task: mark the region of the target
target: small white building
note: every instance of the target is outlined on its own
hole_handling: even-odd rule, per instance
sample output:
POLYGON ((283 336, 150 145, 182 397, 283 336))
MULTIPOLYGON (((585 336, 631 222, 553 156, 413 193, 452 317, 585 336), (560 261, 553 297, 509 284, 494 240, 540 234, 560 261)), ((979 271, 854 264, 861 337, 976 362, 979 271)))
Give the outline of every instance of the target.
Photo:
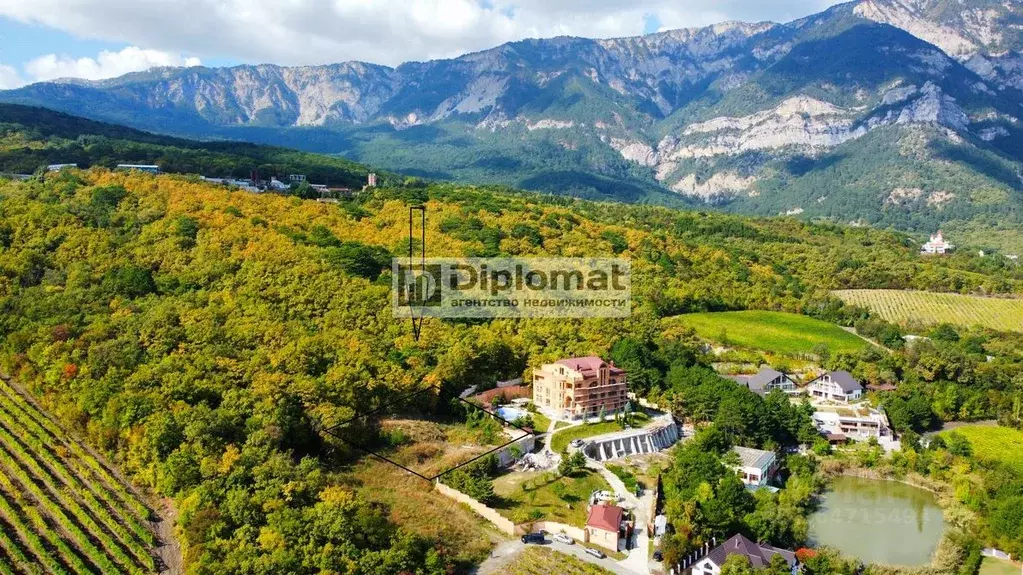
POLYGON ((944 240, 942 232, 939 230, 936 234, 932 234, 928 242, 922 245, 921 250, 921 254, 926 254, 930 255, 937 254, 943 254, 950 252, 954 249, 953 245, 944 240))
POLYGON ((740 464, 735 468, 740 478, 746 486, 759 487, 767 484, 773 477, 778 469, 777 458, 774 452, 738 446, 734 446, 733 451, 739 456, 740 464))
POLYGON ((824 374, 811 382, 807 388, 810 395, 814 398, 846 403, 860 400, 862 396, 862 385, 858 382, 846 371, 835 371, 824 374))
POLYGON ((63 163, 61 164, 52 164, 47 166, 47 171, 51 172, 60 171, 64 169, 74 169, 78 167, 77 164, 71 163, 63 163))

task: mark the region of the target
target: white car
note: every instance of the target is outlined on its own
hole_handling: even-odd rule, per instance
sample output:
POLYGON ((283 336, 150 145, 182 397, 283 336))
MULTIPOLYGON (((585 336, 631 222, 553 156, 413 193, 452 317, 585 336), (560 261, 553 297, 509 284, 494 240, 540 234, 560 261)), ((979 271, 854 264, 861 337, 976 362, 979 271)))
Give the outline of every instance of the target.
POLYGON ((574 539, 567 535, 562 533, 558 533, 553 536, 554 540, 561 543, 570 545, 574 544, 574 539))
POLYGON ((589 547, 585 549, 586 553, 598 558, 602 559, 606 557, 606 554, 596 549, 590 548, 589 547))
POLYGON ((574 448, 579 448, 583 446, 585 442, 581 439, 576 439, 570 442, 570 446, 574 448))

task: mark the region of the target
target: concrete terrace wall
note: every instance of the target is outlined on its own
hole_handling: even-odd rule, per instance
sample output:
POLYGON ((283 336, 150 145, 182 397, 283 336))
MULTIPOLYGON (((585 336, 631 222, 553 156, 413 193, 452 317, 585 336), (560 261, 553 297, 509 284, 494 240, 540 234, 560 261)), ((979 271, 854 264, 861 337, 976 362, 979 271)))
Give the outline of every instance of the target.
POLYGON ((514 535, 518 534, 515 524, 509 519, 502 516, 495 510, 485 505, 471 497, 455 489, 441 483, 438 480, 435 484, 435 489, 444 495, 458 502, 466 505, 479 515, 493 524, 499 529, 509 535, 514 535))
POLYGON ((682 438, 681 430, 673 420, 665 419, 668 423, 649 427, 638 430, 625 431, 588 438, 584 450, 587 456, 598 461, 606 461, 634 455, 638 455, 658 452, 671 446, 682 438))

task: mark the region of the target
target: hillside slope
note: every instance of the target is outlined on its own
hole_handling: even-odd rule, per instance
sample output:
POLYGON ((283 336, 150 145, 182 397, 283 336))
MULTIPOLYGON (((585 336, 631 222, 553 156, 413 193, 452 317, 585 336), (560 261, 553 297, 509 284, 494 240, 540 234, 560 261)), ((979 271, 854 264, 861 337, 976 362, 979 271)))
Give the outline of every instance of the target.
MULTIPOLYGON (((274 175, 282 177, 293 173, 306 174, 311 182, 339 186, 360 187, 365 184, 369 168, 346 159, 276 147, 238 142, 203 142, 153 134, 119 125, 94 121, 42 108, 0 103, 0 173, 33 173, 41 167, 51 164, 75 163, 84 168, 95 166, 113 168, 120 163, 157 164, 163 172, 200 174, 205 176, 246 178, 256 169, 264 178, 274 175)), ((389 181, 390 175, 380 174, 381 184, 389 181)))
POLYGON ((861 0, 785 24, 731 22, 703 28, 666 31, 640 37, 596 40, 566 37, 515 42, 450 60, 408 63, 392 68, 356 62, 295 68, 267 65, 220 68, 163 68, 97 82, 42 83, 0 93, 1 101, 40 105, 165 133, 264 142, 345 156, 412 175, 491 183, 592 198, 668 203, 695 202, 756 214, 790 213, 888 225, 923 234, 943 225, 974 244, 1016 252, 1023 250, 1020 233, 980 234, 1000 219, 1006 232, 1019 229, 1023 134, 1018 112, 1023 101, 1019 30, 1020 2, 977 1, 968 6, 945 0, 861 0))
MULTIPOLYGON (((429 565, 431 574, 464 569, 480 560, 480 547, 446 535, 466 532, 464 511, 445 516, 435 500, 423 505, 441 525, 407 521, 408 505, 393 514, 383 505, 388 481, 403 481, 400 492, 431 498, 430 487, 398 473, 374 479, 375 498, 358 494, 366 488, 350 465, 361 453, 318 432, 429 383, 455 390, 522 375, 530 368, 567 356, 605 355, 623 337, 649 343, 666 316, 698 311, 769 309, 827 315, 837 309, 827 293, 834 289, 875 288, 1023 292, 1023 271, 995 260, 962 254, 943 259, 921 259, 904 235, 870 229, 800 223, 790 218, 760 219, 488 191, 447 185, 376 189, 337 206, 274 194, 231 192, 181 176, 120 173, 94 169, 21 182, 0 180, 0 367, 32 390, 49 410, 116 461, 133 479, 176 501, 186 570, 208 573, 248 572, 254 563, 269 573, 318 573, 326 569, 384 575, 429 565), (427 205, 426 238, 433 256, 619 256, 631 259, 633 316, 625 319, 426 321, 419 339, 390 310, 390 258, 405 248, 408 206, 427 205)), ((681 361, 694 361, 699 344, 676 332, 673 351, 681 361)), ((353 424, 344 430, 369 433, 353 424)))

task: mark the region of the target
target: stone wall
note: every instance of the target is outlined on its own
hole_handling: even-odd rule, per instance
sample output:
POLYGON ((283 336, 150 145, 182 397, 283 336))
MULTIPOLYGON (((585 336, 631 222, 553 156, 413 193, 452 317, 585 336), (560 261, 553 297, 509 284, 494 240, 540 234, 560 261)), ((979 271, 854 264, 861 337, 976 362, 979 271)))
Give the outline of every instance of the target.
POLYGON ((437 481, 435 484, 435 489, 442 494, 458 502, 466 505, 479 515, 493 524, 499 529, 509 535, 517 535, 516 527, 512 521, 502 516, 495 510, 459 491, 437 481))

